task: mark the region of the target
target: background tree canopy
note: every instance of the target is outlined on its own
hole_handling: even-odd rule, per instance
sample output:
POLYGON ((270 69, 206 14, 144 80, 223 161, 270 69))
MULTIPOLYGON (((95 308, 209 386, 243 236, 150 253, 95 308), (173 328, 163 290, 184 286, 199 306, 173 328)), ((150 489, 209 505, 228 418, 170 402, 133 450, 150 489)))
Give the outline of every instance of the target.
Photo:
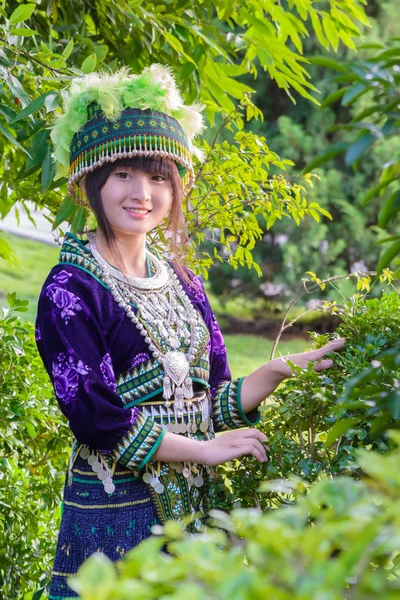
MULTIPOLYGON (((204 275, 217 258, 236 267, 240 265, 254 266, 261 273, 252 254, 256 241, 278 219, 291 216, 298 225, 306 214, 319 221, 321 214, 329 215, 315 200, 309 204, 305 198, 304 182, 311 182, 310 176, 285 177, 285 169, 289 163, 270 150, 264 136, 243 130, 246 120, 264 117, 250 98, 256 79, 270 79, 294 101, 299 96, 316 103, 316 86, 311 82, 303 47, 304 42, 311 33, 321 47, 337 50, 340 42, 351 49, 368 20, 358 0, 332 0, 318 4, 309 0, 292 0, 283 4, 275 1, 193 2, 179 0, 155 4, 140 1, 120 2, 100 1, 93 7, 79 1, 45 1, 39 4, 11 2, 0 10, 3 19, 0 52, 2 83, 0 90, 0 128, 2 135, 0 213, 3 218, 17 201, 33 200, 39 205, 51 209, 56 227, 68 219, 73 231, 82 230, 87 218, 84 209, 75 207, 66 195, 65 180, 55 180, 49 138, 49 126, 61 102, 63 91, 73 77, 101 68, 113 70, 124 63, 136 72, 155 61, 171 65, 189 103, 198 97, 205 104, 210 126, 217 125, 217 131, 210 131, 204 143, 209 159, 199 171, 197 184, 188 207, 189 226, 194 244, 188 257, 204 275), (195 257, 195 248, 211 230, 215 249, 211 253, 206 246, 195 257), (222 127, 230 132, 223 143, 216 134, 222 118, 222 127)), ((11 251, 3 239, 0 248, 1 256, 12 259, 11 251)))

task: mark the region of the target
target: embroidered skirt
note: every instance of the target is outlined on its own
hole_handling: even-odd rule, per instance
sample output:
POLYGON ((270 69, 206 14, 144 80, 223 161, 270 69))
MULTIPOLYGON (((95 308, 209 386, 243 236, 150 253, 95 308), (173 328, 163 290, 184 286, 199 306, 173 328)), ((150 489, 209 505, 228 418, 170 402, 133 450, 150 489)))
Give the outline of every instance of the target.
POLYGON ((56 552, 49 600, 61 600, 78 597, 68 585, 66 579, 76 574, 80 566, 89 556, 97 551, 101 551, 114 561, 120 558, 129 550, 151 535, 151 528, 154 524, 159 523, 147 485, 130 471, 116 468, 112 478, 116 489, 111 495, 106 492, 102 483, 85 460, 78 455, 72 469, 72 481, 70 486, 66 481, 64 492, 63 511, 56 552))
MULTIPOLYGON (((209 467, 187 463, 171 463, 149 462, 143 472, 138 473, 128 470, 118 463, 108 464, 107 457, 76 442, 72 450, 69 469, 64 490, 63 511, 54 564, 49 600, 65 600, 78 597, 68 585, 67 578, 75 576, 82 563, 92 554, 100 550, 113 561, 120 559, 127 552, 151 535, 151 529, 154 524, 163 524, 171 518, 181 521, 184 517, 192 516, 192 522, 186 527, 193 532, 199 531, 204 523, 209 482, 214 473, 209 467)), ((141 403, 143 412, 172 432, 203 441, 214 437, 208 394, 194 400, 190 409, 185 408, 181 420, 176 421, 171 410, 166 411, 161 402, 141 403)))

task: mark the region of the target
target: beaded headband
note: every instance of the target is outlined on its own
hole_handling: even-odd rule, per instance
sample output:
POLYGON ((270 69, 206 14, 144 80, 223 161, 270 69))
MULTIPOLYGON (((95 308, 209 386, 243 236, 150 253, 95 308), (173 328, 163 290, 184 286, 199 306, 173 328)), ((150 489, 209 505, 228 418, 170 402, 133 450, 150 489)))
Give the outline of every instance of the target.
POLYGON ((87 208, 89 204, 79 185, 80 180, 86 173, 99 167, 106 162, 112 162, 118 159, 127 158, 155 156, 174 159, 181 177, 183 191, 186 196, 194 184, 193 155, 202 160, 202 151, 193 145, 193 139, 203 130, 202 105, 185 106, 169 68, 155 63, 138 75, 130 74, 126 67, 112 75, 95 73, 74 80, 64 104, 64 112, 58 116, 51 135, 54 145, 54 155, 57 165, 57 176, 68 176, 68 187, 71 197, 87 208))

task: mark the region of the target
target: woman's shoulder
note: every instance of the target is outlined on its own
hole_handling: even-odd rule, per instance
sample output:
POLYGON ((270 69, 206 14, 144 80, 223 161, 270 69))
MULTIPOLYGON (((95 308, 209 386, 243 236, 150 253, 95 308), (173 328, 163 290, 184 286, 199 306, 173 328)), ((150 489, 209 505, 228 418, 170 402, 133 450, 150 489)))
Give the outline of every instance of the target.
POLYGON ((52 267, 45 280, 41 290, 40 297, 52 295, 56 293, 60 293, 73 294, 82 298, 85 302, 90 303, 94 296, 101 294, 104 287, 99 277, 99 269, 89 249, 86 247, 87 241, 83 240, 68 232, 65 236, 61 248, 59 258, 59 262, 52 267))

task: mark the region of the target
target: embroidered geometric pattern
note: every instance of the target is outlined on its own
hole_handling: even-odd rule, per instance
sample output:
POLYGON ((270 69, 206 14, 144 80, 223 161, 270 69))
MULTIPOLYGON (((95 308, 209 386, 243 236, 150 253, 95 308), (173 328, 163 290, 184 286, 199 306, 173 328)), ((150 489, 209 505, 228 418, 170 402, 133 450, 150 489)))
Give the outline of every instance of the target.
MULTIPOLYGON (((125 404, 127 408, 136 405, 150 397, 160 393, 163 387, 163 380, 165 372, 162 366, 156 361, 150 359, 120 375, 117 381, 117 392, 125 404)), ((207 385, 209 377, 209 368, 208 353, 200 360, 200 364, 190 367, 190 376, 195 380, 207 385)))
MULTIPOLYGON (((209 492, 209 483, 210 477, 203 465, 197 465, 200 474, 204 480, 204 484, 199 488, 193 485, 189 488, 187 480, 181 473, 176 471, 167 463, 161 463, 159 479, 164 487, 164 491, 160 494, 156 492, 150 485, 149 490, 153 500, 153 504, 159 521, 163 524, 170 520, 178 520, 183 528, 193 533, 199 533, 206 522, 207 500, 209 492), (190 514, 193 518, 192 522, 186 525, 182 522, 184 518, 189 516, 190 514)), ((209 436, 201 435, 199 439, 209 439, 209 436)))
POLYGON ((124 436, 113 451, 111 455, 112 460, 119 462, 120 464, 133 470, 140 471, 151 458, 160 444, 166 432, 166 430, 156 423, 151 417, 146 417, 141 412, 129 431, 124 436))
POLYGON ((228 382, 224 382, 219 385, 214 395, 213 401, 212 418, 213 418, 214 430, 218 432, 235 429, 257 424, 262 416, 258 413, 255 421, 251 421, 247 418, 242 409, 240 395, 242 382, 244 377, 228 382))
POLYGON ((94 259, 90 251, 82 244, 70 232, 66 232, 64 242, 59 257, 59 264, 73 264, 83 269, 100 281, 101 270, 98 264, 94 259))

